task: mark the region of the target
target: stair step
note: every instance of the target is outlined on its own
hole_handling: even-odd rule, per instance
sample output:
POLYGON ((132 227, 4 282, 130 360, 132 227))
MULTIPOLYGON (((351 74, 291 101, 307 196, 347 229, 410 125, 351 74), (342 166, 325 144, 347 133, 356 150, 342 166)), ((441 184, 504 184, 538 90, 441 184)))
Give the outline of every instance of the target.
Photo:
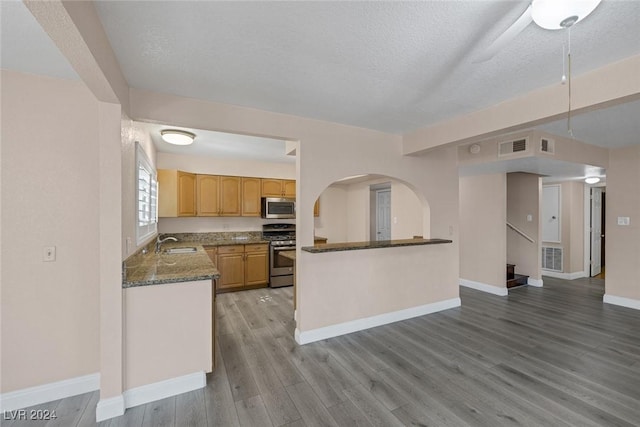
POLYGON ((514 274, 515 277, 511 279, 507 280, 507 288, 510 288, 527 284, 527 283, 529 276, 517 274, 514 274))

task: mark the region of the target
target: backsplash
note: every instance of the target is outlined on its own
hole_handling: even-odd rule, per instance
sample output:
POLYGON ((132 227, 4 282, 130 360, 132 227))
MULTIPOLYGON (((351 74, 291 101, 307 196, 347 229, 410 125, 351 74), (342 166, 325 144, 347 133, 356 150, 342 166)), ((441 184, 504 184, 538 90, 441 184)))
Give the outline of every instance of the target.
POLYGON ((177 238, 179 242, 183 241, 194 242, 206 242, 228 240, 258 240, 262 238, 262 231, 230 231, 228 232, 212 232, 190 233, 162 233, 160 238, 164 238, 170 236, 177 238))

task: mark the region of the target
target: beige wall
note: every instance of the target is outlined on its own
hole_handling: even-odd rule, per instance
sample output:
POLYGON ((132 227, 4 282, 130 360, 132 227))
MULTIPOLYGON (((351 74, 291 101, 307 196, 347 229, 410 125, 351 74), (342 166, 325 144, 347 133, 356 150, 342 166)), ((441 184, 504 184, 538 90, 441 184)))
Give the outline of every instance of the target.
POLYGON ((507 262, 516 265, 516 273, 529 276, 533 279, 541 279, 541 238, 540 217, 541 181, 538 175, 523 173, 508 173, 507 178, 507 221, 512 224, 533 239, 535 243, 530 242, 512 230, 507 230, 507 262), (532 215, 532 221, 527 221, 527 215, 532 215))
POLYGON ((585 231, 584 216, 584 196, 585 186, 583 182, 575 181, 565 181, 557 183, 545 183, 545 185, 560 185, 560 193, 561 243, 543 242, 542 245, 546 247, 559 247, 563 248, 563 273, 578 273, 584 271, 584 235, 585 231))
POLYGON ((136 221, 137 217, 136 204, 136 188, 134 184, 136 181, 136 154, 135 141, 139 142, 152 164, 156 165, 156 150, 147 131, 138 126, 129 118, 123 114, 121 122, 122 180, 122 258, 125 259, 149 241, 143 242, 139 245, 136 244, 136 221))
POLYGON ((607 172, 606 227, 606 294, 640 301, 640 256, 640 144, 630 147, 610 150, 610 163, 607 172), (617 218, 621 216, 630 218, 630 226, 617 226, 617 218))
POLYGON ((125 390, 201 371, 210 372, 212 365, 212 284, 210 280, 130 288, 124 289, 125 323, 125 390))
POLYGON ((328 243, 347 242, 347 213, 348 187, 341 185, 332 185, 325 189, 320 196, 320 215, 314 219, 315 235, 328 238, 328 243))
POLYGON ((82 83, 2 71, 2 279, 2 393, 94 373, 99 371, 99 188, 99 104, 82 83), (43 262, 43 246, 57 246, 56 262, 43 262))
MULTIPOLYGON (((454 244, 433 246, 429 251, 438 251, 437 275, 413 273, 425 273, 417 262, 415 271, 400 277, 402 289, 390 296, 385 292, 375 291, 389 285, 387 277, 373 276, 364 282, 371 290, 369 297, 381 301, 375 306, 378 313, 458 296, 458 174, 456 150, 448 148, 434 151, 423 157, 402 156, 400 137, 364 129, 252 109, 214 103, 131 89, 132 114, 137 120, 170 123, 179 126, 258 135, 300 141, 296 166, 298 216, 296 220, 299 246, 313 245, 314 223, 313 206, 320 193, 333 182, 344 177, 370 173, 391 176, 410 184, 421 198, 427 200, 431 208, 430 223, 431 237, 453 238, 454 244)), ((339 254, 346 267, 337 271, 326 264, 333 257, 313 255, 300 257, 297 266, 299 288, 298 297, 298 328, 303 331, 322 325, 332 324, 358 315, 352 304, 342 304, 330 314, 319 312, 315 307, 333 304, 339 299, 345 302, 357 300, 361 295, 361 289, 352 286, 354 281, 361 282, 363 277, 362 265, 357 262, 349 263, 350 259, 360 259, 362 252, 352 251, 339 254), (330 291, 324 286, 330 281, 338 286, 330 291)), ((404 261, 402 250, 390 249, 377 256, 375 251, 367 255, 372 264, 386 265, 389 269, 404 261)))
POLYGON ((460 178, 460 278, 506 289, 506 278, 507 242, 506 238, 507 192, 507 181, 506 174, 493 174, 460 178))
MULTIPOLYGON (((192 173, 222 175, 258 177, 268 177, 286 179, 296 179, 295 163, 287 163, 265 162, 235 159, 218 159, 213 157, 181 155, 157 152, 157 169, 177 169, 192 173)), ((216 217, 202 218, 195 217, 191 218, 159 218, 159 233, 196 232, 249 231, 262 231, 262 224, 278 222, 292 222, 292 220, 269 220, 256 217, 216 217)))
POLYGON ((404 239, 411 238, 415 235, 429 236, 429 207, 423 205, 412 189, 396 179, 390 178, 377 178, 372 180, 350 184, 333 184, 323 191, 321 195, 321 216, 314 221, 316 234, 326 237, 330 235, 332 242, 347 242, 366 241, 371 239, 371 196, 370 185, 389 183, 391 190, 391 239, 404 239))

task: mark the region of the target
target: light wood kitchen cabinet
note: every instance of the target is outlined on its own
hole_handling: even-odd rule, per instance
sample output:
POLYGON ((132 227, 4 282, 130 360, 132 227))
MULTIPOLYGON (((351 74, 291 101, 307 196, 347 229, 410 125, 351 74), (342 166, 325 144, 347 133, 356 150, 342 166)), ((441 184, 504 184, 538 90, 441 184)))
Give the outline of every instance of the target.
POLYGON ((176 170, 161 170, 157 170, 159 191, 158 200, 158 217, 164 217, 194 216, 196 212, 196 175, 176 170))
POLYGON ((261 178, 254 178, 242 177, 242 216, 252 216, 259 217, 261 214, 261 178))
POLYGON ((197 216, 218 216, 220 210, 219 195, 220 177, 213 175, 197 175, 197 216))
POLYGON ((218 250, 217 261, 217 267, 220 273, 220 277, 218 280, 218 292, 223 292, 264 287, 268 284, 269 279, 268 248, 268 244, 251 244, 247 245, 219 246, 218 250))
POLYGON ((279 197, 296 198, 296 180, 286 180, 278 179, 262 178, 262 197, 279 197))
POLYGON ((317 199, 314 205, 314 217, 319 217, 320 215, 320 204, 319 199, 317 199))
POLYGON ((242 178, 235 176, 220 176, 220 216, 240 216, 242 212, 242 203, 241 184, 242 178))
POLYGON ((209 175, 197 175, 197 216, 240 216, 242 207, 241 188, 241 177, 209 175))

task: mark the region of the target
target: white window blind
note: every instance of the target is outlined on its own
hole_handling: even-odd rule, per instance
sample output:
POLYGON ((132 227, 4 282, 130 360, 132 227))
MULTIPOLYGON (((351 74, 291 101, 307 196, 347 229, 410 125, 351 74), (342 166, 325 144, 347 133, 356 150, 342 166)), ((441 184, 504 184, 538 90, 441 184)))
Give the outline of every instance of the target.
POLYGON ((156 170, 152 165, 140 144, 136 141, 136 203, 137 223, 136 232, 136 239, 138 246, 151 236, 155 234, 157 230, 157 203, 158 187, 156 170))

